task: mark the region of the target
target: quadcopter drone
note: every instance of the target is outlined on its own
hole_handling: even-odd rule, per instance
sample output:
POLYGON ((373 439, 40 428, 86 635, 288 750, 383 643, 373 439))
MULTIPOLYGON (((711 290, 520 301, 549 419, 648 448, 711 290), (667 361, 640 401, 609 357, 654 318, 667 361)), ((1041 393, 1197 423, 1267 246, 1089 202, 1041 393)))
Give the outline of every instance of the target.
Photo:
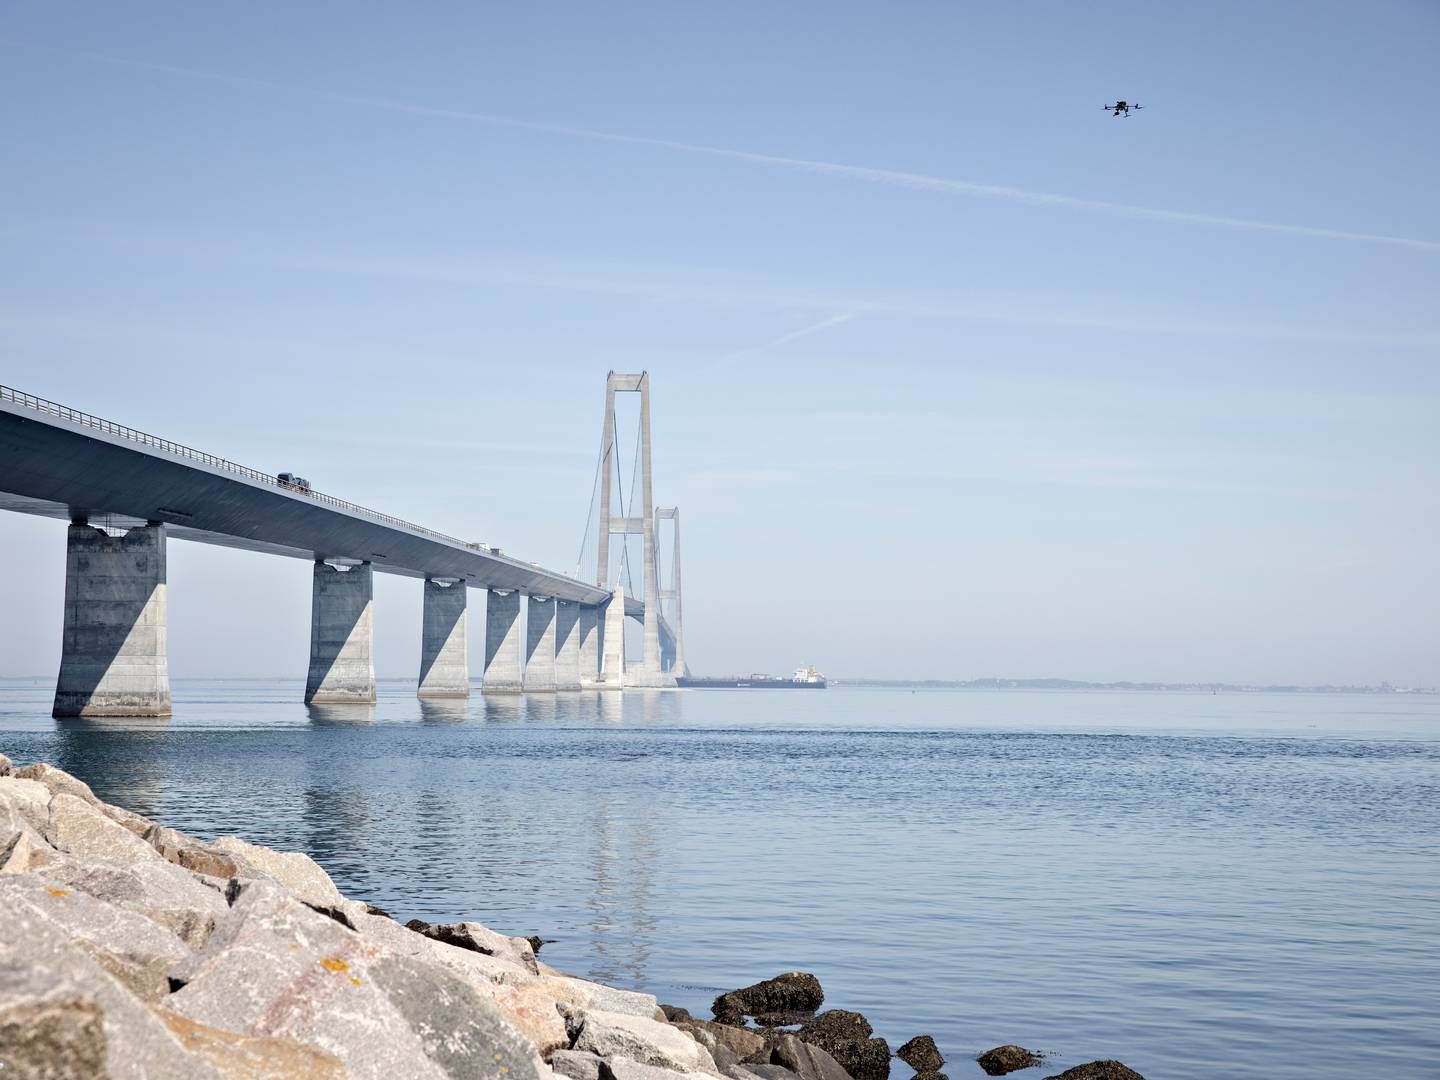
POLYGON ((1143 107, 1139 104, 1130 104, 1123 100, 1118 100, 1113 104, 1107 104, 1102 107, 1107 111, 1111 111, 1113 116, 1119 117, 1123 115, 1128 117, 1132 110, 1140 111, 1143 107))

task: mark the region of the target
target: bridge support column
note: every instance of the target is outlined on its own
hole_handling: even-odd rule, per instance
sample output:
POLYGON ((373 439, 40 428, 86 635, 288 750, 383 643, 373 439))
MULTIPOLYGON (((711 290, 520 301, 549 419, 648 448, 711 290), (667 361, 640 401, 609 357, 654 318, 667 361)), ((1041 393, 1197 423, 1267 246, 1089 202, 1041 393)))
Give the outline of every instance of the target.
POLYGON ((578 657, 579 681, 582 689, 593 689, 599 685, 600 653, 599 607, 579 604, 577 634, 579 641, 578 657))
POLYGON ((369 561, 345 567, 319 559, 314 565, 312 584, 312 619, 310 661, 304 701, 308 704, 373 703, 376 699, 373 654, 373 568, 369 561))
POLYGON ((626 681, 624 636, 625 600, 623 587, 617 586, 605 608, 604 620, 601 635, 602 664, 598 688, 608 690, 622 690, 626 681))
POLYGON ((486 617, 485 666, 482 679, 482 693, 519 693, 522 689, 523 665, 519 623, 521 594, 517 591, 490 589, 487 596, 486 617))
POLYGON ((523 687, 526 692, 552 692, 556 690, 556 603, 553 598, 531 595, 527 607, 526 658, 523 687))
POLYGON ((581 689, 580 644, 579 619, 580 605, 572 601, 557 601, 555 615, 556 656, 555 669, 555 684, 558 691, 572 691, 581 689))
POLYGON ((53 707, 54 717, 170 717, 171 709, 167 656, 166 527, 158 523, 132 529, 116 538, 79 520, 68 528, 62 657, 53 707))
POLYGON ((427 578, 424 583, 424 597, 422 623, 422 658, 417 696, 423 699, 452 698, 467 698, 470 694, 466 638, 467 622, 467 587, 464 579, 450 578, 433 579, 427 578))

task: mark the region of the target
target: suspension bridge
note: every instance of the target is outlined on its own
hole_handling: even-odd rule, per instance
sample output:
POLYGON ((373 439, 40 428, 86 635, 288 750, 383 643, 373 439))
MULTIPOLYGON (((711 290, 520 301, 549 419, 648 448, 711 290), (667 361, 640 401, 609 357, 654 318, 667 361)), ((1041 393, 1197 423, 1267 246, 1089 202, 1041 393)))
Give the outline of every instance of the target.
POLYGON ((309 560, 313 564, 310 650, 304 701, 316 704, 375 702, 373 574, 379 571, 423 580, 422 647, 416 693, 423 698, 464 698, 471 693, 467 632, 470 593, 484 594, 484 693, 532 693, 672 687, 684 673, 678 509, 653 506, 649 374, 612 374, 607 375, 604 424, 580 560, 593 540, 596 556, 594 581, 548 569, 487 544, 463 540, 317 491, 292 474, 270 474, 35 396, 0 385, 0 509, 68 521, 62 647, 53 711, 56 717, 166 717, 171 711, 167 642, 166 553, 171 538, 309 560), (627 487, 616 430, 616 394, 637 394, 639 413, 627 487), (671 550, 666 587, 661 588, 660 522, 669 523, 671 550), (640 625, 638 656, 626 655, 626 618, 640 625), (629 549, 632 536, 640 537, 639 589, 629 549))

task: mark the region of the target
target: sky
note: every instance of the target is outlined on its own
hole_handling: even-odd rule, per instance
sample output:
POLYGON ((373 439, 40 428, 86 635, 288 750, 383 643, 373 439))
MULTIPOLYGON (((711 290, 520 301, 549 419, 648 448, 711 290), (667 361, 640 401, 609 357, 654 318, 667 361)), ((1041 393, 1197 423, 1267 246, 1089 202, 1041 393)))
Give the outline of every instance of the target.
MULTIPOLYGON (((803 662, 846 677, 1012 677, 1440 685, 1440 407, 1439 7, 1432 2, 1151 4, 1119 11, 1069 3, 673 4, 48 3, 5 0, 0 13, 0 382, 269 471, 295 470, 324 491, 573 573, 591 500, 607 370, 651 373, 656 504, 682 508, 686 653, 696 672, 786 671, 803 662), (1118 96, 1146 107, 1127 119, 1101 110, 1118 96)), ((309 566, 302 561, 172 542, 168 579, 171 676, 303 676, 308 652, 309 566)), ((52 676, 59 662, 64 524, 0 514, 0 675, 52 676)), ((419 667, 419 583, 376 575, 378 674, 412 678, 419 667)))

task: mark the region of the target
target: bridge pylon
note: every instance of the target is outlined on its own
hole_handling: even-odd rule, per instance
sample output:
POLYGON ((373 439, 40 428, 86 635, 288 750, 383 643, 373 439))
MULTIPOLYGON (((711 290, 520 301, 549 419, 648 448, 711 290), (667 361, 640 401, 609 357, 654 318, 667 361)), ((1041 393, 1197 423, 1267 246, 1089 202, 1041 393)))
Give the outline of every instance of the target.
POLYGON ((641 658, 639 664, 626 664, 624 685, 635 687, 674 687, 674 677, 662 669, 658 571, 656 557, 652 473, 650 410, 650 383, 648 372, 625 374, 610 371, 607 376, 605 416, 602 437, 597 573, 597 586, 612 590, 617 583, 610 580, 609 563, 609 536, 640 534, 643 539, 643 587, 644 610, 641 658), (640 397, 639 467, 640 477, 639 508, 634 505, 637 493, 632 490, 628 507, 621 505, 622 516, 612 516, 612 489, 615 483, 615 463, 617 456, 615 421, 615 395, 624 392, 638 393, 640 397))
POLYGON ((661 546, 662 535, 661 522, 667 520, 672 521, 671 548, 668 584, 657 592, 661 610, 662 631, 669 630, 668 634, 662 633, 662 669, 674 676, 688 677, 690 673, 685 659, 681 567, 680 519, 678 507, 658 507, 654 512, 657 546, 661 546))

